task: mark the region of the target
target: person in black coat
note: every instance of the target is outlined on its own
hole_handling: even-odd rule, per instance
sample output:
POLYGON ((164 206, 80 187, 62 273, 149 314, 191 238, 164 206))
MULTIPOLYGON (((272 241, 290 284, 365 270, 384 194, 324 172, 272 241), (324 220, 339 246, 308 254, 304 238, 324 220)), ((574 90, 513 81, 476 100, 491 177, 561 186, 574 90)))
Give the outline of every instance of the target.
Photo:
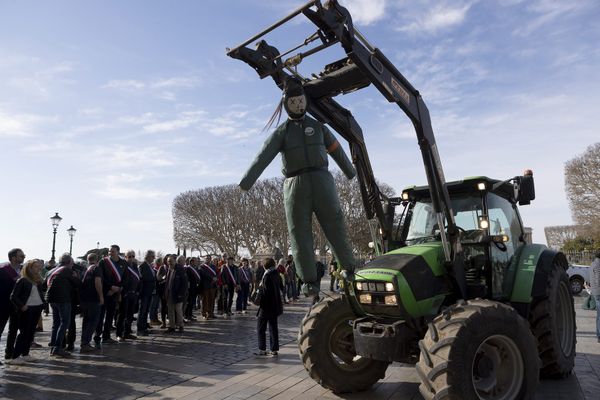
POLYGON ((208 254, 205 259, 205 263, 201 265, 200 270, 201 281, 200 282, 200 289, 202 296, 202 314, 204 319, 211 319, 215 318, 214 314, 215 298, 216 298, 218 275, 216 266, 212 262, 212 257, 208 254))
POLYGON ((27 261, 21 272, 21 278, 18 279, 12 292, 10 298, 18 314, 19 333, 16 339, 16 344, 12 355, 13 360, 21 357, 25 361, 30 360, 29 352, 31 344, 34 340, 35 330, 44 305, 42 286, 43 281, 40 273, 43 267, 43 263, 36 259, 27 261))
POLYGON ((283 301, 282 297, 283 285, 282 281, 276 269, 276 264, 273 258, 267 258, 264 264, 266 271, 259 285, 264 291, 261 297, 259 309, 257 313, 257 326, 258 344, 259 352, 254 354, 262 356, 267 355, 266 348, 266 332, 267 324, 269 327, 271 355, 277 355, 279 350, 278 325, 278 318, 283 312, 283 301))
POLYGON ((10 300, 10 296, 19 277, 21 266, 25 258, 24 252, 18 248, 8 251, 9 262, 0 266, 0 335, 1 337, 7 323, 9 324, 5 350, 5 360, 11 360, 13 352, 18 329, 18 315, 10 300))
POLYGON ((65 253, 61 257, 59 265, 47 276, 45 284, 47 288, 46 295, 46 301, 51 305, 53 320, 52 331, 50 344, 52 356, 64 356, 68 354, 64 352, 63 347, 66 331, 70 324, 71 318, 73 296, 76 289, 80 284, 77 274, 72 268, 73 264, 73 260, 69 254, 65 253))
POLYGON ((141 281, 140 298, 140 309, 138 314, 137 327, 137 336, 148 336, 149 330, 148 315, 153 294, 156 292, 156 272, 152 265, 155 259, 155 252, 152 250, 148 250, 145 255, 144 262, 138 267, 141 281))
POLYGON ((109 257, 104 257, 99 261, 98 266, 102 271, 102 284, 104 300, 104 304, 101 308, 101 312, 100 317, 94 338, 97 347, 99 347, 101 338, 103 344, 112 344, 117 342, 110 337, 111 329, 117 305, 122 289, 122 279, 127 267, 127 262, 119 256, 120 248, 118 245, 111 245, 109 252, 109 257))
POLYGON ((185 257, 181 256, 177 259, 178 263, 176 264, 174 255, 170 255, 168 258, 169 269, 166 276, 166 283, 164 295, 167 303, 169 324, 168 333, 174 332, 176 327, 178 327, 181 333, 183 330, 183 303, 186 297, 189 283, 184 269, 185 257))

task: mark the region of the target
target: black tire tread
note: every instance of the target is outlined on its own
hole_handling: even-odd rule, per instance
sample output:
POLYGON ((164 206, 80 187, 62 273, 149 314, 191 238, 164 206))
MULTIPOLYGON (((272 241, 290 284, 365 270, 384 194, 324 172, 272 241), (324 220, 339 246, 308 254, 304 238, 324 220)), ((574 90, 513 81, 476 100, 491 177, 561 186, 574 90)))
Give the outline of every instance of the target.
POLYGON ((325 354, 322 343, 312 340, 316 337, 315 332, 321 328, 333 315, 340 306, 340 302, 345 302, 343 298, 325 298, 313 305, 302 321, 298 335, 298 345, 302 362, 310 377, 324 387, 336 393, 347 393, 356 392, 368 389, 379 380, 385 377, 385 372, 389 363, 372 360, 367 368, 359 374, 354 374, 351 378, 336 376, 335 368, 327 368, 327 364, 323 362, 322 358, 325 354))

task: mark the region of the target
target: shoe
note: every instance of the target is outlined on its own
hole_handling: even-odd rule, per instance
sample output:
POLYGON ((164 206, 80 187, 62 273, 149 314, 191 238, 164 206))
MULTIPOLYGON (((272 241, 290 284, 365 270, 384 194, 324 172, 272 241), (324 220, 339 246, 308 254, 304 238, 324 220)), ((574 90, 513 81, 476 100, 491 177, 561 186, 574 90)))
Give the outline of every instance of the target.
POLYGON ((168 328, 166 332, 167 333, 173 333, 175 332, 175 328, 168 328))
POLYGON ((167 328, 166 323, 163 322, 160 327, 160 329, 166 329, 167 328))
POLYGON ((26 355, 21 357, 25 362, 31 362, 36 361, 39 359, 35 357, 30 355, 26 355))
POLYGON ((74 344, 70 344, 66 347, 66 351, 71 352, 75 351, 74 350, 74 344))
POLYGON ((247 312, 248 311, 244 310, 240 313, 245 314, 247 314, 247 312))
POLYGON ((158 320, 150 320, 150 325, 161 325, 161 322, 158 320))
POLYGON ((271 353, 269 353, 273 356, 277 356, 278 355, 278 351, 271 351, 271 353))
POLYGON ((69 357, 70 355, 71 354, 67 352, 62 349, 56 348, 55 347, 53 351, 51 351, 50 355, 56 357, 69 357))
POLYGON ((35 342, 32 342, 30 347, 33 348, 40 348, 43 346, 35 342))
POLYGON ((266 356, 269 354, 264 350, 259 350, 258 352, 254 352, 254 355, 259 356, 266 356))
POLYGON ((19 357, 15 359, 6 360, 7 364, 12 365, 23 365, 26 361, 23 357, 19 357))
POLYGON ((182 326, 180 326, 178 330, 180 331, 178 332, 183 332, 184 331, 184 327, 182 326))
POLYGON ((146 331, 138 331, 137 334, 138 337, 144 337, 148 336, 148 332, 146 331))
POLYGON ((137 336, 132 334, 128 334, 124 336, 125 339, 136 340, 137 338, 137 336))
POLYGON ((118 336, 117 338, 117 342, 121 343, 126 341, 126 338, 124 337, 118 336))
POLYGON ((84 353, 96 351, 97 349, 97 348, 89 344, 84 344, 80 345, 80 353, 84 353))
POLYGON ((108 339, 102 339, 102 344, 114 344, 118 343, 117 341, 111 338, 106 338, 108 339))
POLYGON ((43 332, 43 328, 41 327, 36 327, 35 331, 38 332, 43 332))

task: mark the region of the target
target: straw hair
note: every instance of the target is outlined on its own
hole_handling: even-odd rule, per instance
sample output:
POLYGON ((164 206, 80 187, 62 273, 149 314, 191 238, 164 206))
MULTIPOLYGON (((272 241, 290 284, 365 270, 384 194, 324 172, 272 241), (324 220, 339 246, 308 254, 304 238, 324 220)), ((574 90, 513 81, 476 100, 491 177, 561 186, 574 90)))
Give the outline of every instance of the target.
POLYGON ((34 272, 33 267, 36 263, 41 264, 41 261, 37 259, 27 260, 21 271, 21 276, 29 281, 34 284, 37 285, 42 283, 42 278, 40 274, 34 272))

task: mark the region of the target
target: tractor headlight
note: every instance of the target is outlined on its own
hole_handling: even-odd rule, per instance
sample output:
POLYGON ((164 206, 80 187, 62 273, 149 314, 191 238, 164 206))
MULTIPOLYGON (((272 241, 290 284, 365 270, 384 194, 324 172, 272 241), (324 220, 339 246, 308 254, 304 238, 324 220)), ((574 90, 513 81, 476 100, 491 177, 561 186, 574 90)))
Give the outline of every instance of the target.
POLYGON ((372 296, 369 294, 361 294, 359 297, 359 302, 363 304, 371 304, 372 300, 372 296))
POLYGON ((478 190, 482 191, 485 190, 486 190, 486 186, 485 182, 479 182, 477 185, 478 190))
POLYGON ((386 295, 385 298, 385 305, 397 305, 397 300, 395 295, 386 295))
POLYGON ((356 282, 356 289, 360 291, 364 290, 363 289, 363 283, 361 282, 356 282))
POLYGON ((394 287, 393 283, 389 282, 385 284, 385 291, 389 292, 393 292, 394 291, 394 287))

